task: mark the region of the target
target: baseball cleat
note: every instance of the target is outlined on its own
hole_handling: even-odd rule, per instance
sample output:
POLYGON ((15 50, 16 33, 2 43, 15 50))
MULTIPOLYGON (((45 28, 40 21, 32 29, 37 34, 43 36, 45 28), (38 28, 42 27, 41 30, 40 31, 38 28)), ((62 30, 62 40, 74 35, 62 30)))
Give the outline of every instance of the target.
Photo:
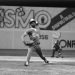
POLYGON ((29 66, 29 62, 25 62, 24 66, 29 66))
POLYGON ((47 60, 45 60, 45 63, 49 64, 49 61, 47 60))

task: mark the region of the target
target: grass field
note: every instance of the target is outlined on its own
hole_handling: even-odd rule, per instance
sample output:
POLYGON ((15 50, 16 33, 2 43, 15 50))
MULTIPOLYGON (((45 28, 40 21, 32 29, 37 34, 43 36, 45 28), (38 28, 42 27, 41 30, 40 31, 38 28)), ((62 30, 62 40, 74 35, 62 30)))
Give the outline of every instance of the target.
POLYGON ((22 61, 17 60, 19 61, 15 60, 17 61, 11 60, 13 61, 8 60, 10 61, 5 60, 4 62, 4 60, 0 60, 0 75, 75 75, 75 61, 74 58, 69 58, 71 59, 67 58, 49 58, 49 62, 50 60, 54 63, 46 64, 42 61, 32 61, 31 59, 30 65, 28 67, 24 66, 24 62, 26 61, 22 60, 24 61, 20 60, 22 61), (73 59, 74 61, 72 61, 73 59))

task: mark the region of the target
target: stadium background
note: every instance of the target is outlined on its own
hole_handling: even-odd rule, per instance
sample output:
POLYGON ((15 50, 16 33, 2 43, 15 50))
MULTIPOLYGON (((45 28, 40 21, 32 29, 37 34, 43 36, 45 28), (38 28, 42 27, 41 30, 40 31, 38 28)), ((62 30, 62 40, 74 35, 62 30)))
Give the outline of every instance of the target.
MULTIPOLYGON (((21 40, 21 36, 24 31, 28 26, 28 23, 29 19, 35 17, 38 22, 40 23, 41 33, 40 39, 41 43, 41 47, 43 52, 46 56, 51 56, 52 48, 52 43, 53 41, 52 36, 53 28, 55 28, 55 30, 61 32, 61 38, 59 39, 61 42, 62 47, 64 47, 63 50, 63 54, 68 57, 73 56, 71 57, 75 56, 74 54, 75 48, 75 41, 74 37, 75 39, 74 33, 75 35, 75 18, 74 20, 75 16, 75 11, 73 7, 71 8, 66 7, 66 5, 64 8, 63 3, 61 6, 62 1, 59 1, 59 4, 56 0, 56 3, 57 7, 52 7, 55 6, 55 1, 54 4, 50 7, 48 3, 48 6, 42 5, 41 6, 36 2, 38 1, 33 2, 33 7, 29 2, 29 4, 26 1, 24 5, 22 8, 22 3, 20 6, 20 1, 16 1, 19 3, 15 4, 14 4, 15 2, 11 1, 5 2, 1 1, 0 4, 1 5, 3 6, 0 6, 0 14, 2 14, 3 15, 3 19, 4 20, 0 21, 0 55, 3 56, 1 55, 10 56, 15 56, 13 55, 18 56, 25 56, 27 52, 27 47, 25 47, 21 40), (2 8, 3 10, 4 15, 2 13, 2 8), (38 7, 34 5, 38 5, 40 7, 38 7), (12 2, 13 2, 13 6, 12 7, 12 2), (28 5, 27 7, 27 3, 28 5), (59 6, 61 7, 58 7, 59 6), (23 13, 25 14, 22 14, 23 13)), ((43 2, 41 1, 39 2, 43 4, 43 2)), ((54 2, 52 1, 51 1, 52 3, 54 2)), ((69 0, 68 2, 70 3, 69 0)), ((51 4, 50 1, 49 3, 51 4)), ((35 53, 34 54, 35 56, 35 53)))

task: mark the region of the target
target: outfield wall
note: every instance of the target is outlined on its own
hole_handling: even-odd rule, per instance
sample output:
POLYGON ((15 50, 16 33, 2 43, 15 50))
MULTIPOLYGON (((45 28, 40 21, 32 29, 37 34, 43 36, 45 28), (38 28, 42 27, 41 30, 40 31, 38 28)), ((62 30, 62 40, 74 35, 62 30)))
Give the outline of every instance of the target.
POLYGON ((49 7, 30 7, 22 6, 24 7, 16 6, 0 6, 0 49, 27 49, 27 47, 23 44, 21 40, 21 36, 28 27, 29 29, 29 25, 28 23, 31 18, 35 18, 38 22, 40 26, 40 30, 41 28, 40 33, 41 31, 40 40, 41 44, 40 45, 42 49, 50 49, 48 50, 52 49, 53 41, 52 35, 53 31, 53 30, 61 32, 61 38, 59 39, 62 47, 65 50, 75 50, 75 9, 73 8, 65 8, 49 7))

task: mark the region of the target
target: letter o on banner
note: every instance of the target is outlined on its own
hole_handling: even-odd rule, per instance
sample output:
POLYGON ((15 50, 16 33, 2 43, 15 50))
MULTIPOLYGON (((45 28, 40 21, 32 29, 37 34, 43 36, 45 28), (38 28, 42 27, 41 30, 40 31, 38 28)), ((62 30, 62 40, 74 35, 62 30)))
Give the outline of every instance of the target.
POLYGON ((59 44, 61 45, 61 49, 62 48, 66 47, 67 43, 66 45, 66 40, 63 39, 59 41, 59 44))
POLYGON ((51 17, 50 13, 46 12, 48 11, 42 10, 38 12, 37 12, 35 16, 35 19, 38 21, 40 29, 41 28, 45 28, 49 26, 51 22, 51 17))

